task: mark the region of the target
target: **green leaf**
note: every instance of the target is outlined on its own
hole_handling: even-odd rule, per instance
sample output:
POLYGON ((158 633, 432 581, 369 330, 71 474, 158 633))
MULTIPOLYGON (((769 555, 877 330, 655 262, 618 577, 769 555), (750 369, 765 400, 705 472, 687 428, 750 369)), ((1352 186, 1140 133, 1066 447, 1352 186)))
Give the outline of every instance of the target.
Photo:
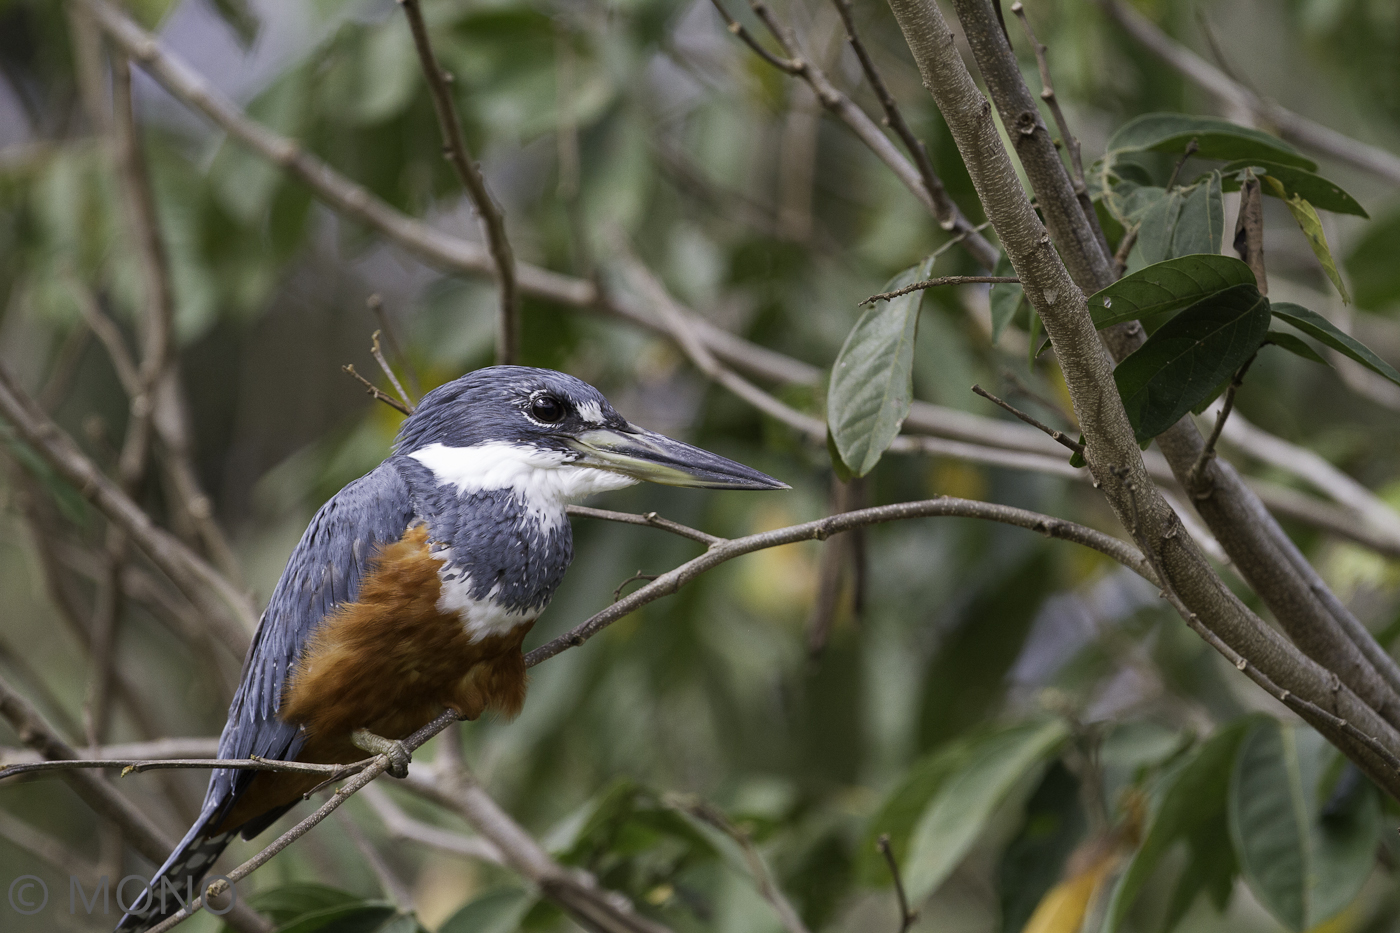
MULTIPOLYGON (((877 302, 864 312, 846 339, 833 367, 828 398, 828 424, 842 460, 856 476, 868 475, 898 433, 911 405, 913 348, 924 292, 920 290, 883 302, 877 302)), ((892 278, 881 291, 892 291, 929 277, 933 256, 892 278)))
POLYGON ((1028 369, 1034 370, 1035 362, 1044 345, 1041 341, 1041 335, 1043 328, 1043 323, 1038 313, 1032 306, 1028 323, 1028 369))
POLYGON ((887 885, 892 884, 887 866, 876 850, 876 841, 881 834, 889 835, 892 850, 899 864, 905 864, 914 826, 931 801, 951 777, 963 768, 969 759, 974 739, 962 737, 945 743, 915 762, 889 795, 871 822, 865 843, 861 848, 860 876, 869 885, 887 885))
POLYGON ((1298 167, 1265 160, 1245 160, 1230 162, 1219 170, 1224 177, 1223 188, 1227 192, 1239 190, 1238 173, 1252 167, 1258 175, 1266 175, 1279 181, 1283 193, 1272 186, 1264 186, 1264 192, 1285 200, 1296 195, 1305 199, 1317 208, 1333 212, 1369 217, 1363 207, 1349 194, 1333 182, 1314 173, 1298 167))
POLYGON ((1138 248, 1144 260, 1151 264, 1191 254, 1219 254, 1223 236, 1224 213, 1220 174, 1213 171, 1190 187, 1173 189, 1156 201, 1143 213, 1139 229, 1138 248))
POLYGON ((998 870, 1003 933, 1020 933, 1044 895, 1059 881, 1068 859, 1085 834, 1086 820, 1081 801, 1082 789, 1079 782, 1061 762, 1054 762, 1027 803, 1025 821, 1017 835, 1008 845, 1001 858, 998 870))
POLYGON ((1242 741, 1232 773, 1229 802, 1229 828, 1244 876, 1256 898, 1283 924, 1293 930, 1310 929, 1336 915, 1352 901, 1372 871, 1380 833, 1378 800, 1368 787, 1340 813, 1321 814, 1322 739, 1306 728, 1286 727, 1271 719, 1258 720, 1242 741))
POLYGON ((526 914, 539 900, 527 891, 520 888, 502 888, 487 893, 476 898, 461 908, 439 927, 438 933, 515 933, 526 914))
MULTIPOLYGON (((1351 299, 1331 253, 1320 219, 1315 209, 1307 200, 1296 194, 1285 198, 1285 202, 1308 242, 1313 252, 1341 296, 1344 303, 1350 303, 1351 299)), ((1261 180, 1266 188, 1283 197, 1283 186, 1278 180, 1265 175, 1261 180)))
POLYGON ((1100 329, 1128 320, 1143 320, 1152 316, 1180 310, 1234 286, 1256 284, 1255 276, 1246 263, 1230 256, 1194 254, 1156 263, 1125 277, 1090 297, 1088 303, 1095 326, 1100 329))
POLYGON ((834 472, 839 480, 844 483, 849 482, 854 478, 854 474, 842 459, 839 451, 836 446, 832 431, 828 428, 826 436, 827 450, 834 472))
POLYGON ((1292 146, 1276 137, 1220 119, 1171 113, 1151 113, 1137 117, 1119 129, 1107 143, 1106 152, 1110 157, 1118 152, 1141 151, 1182 152, 1193 138, 1200 148, 1196 154, 1199 158, 1226 160, 1265 160, 1315 171, 1316 164, 1301 155, 1292 146))
POLYGON ((1067 728, 1059 719, 1019 725, 987 737, 972 748, 966 765, 943 784, 915 827, 905 870, 905 882, 911 903, 921 903, 942 883, 967 853, 994 812, 1028 772, 1056 752, 1069 733, 1067 728))
POLYGON ((258 18, 249 8, 248 0, 213 0, 213 5, 219 16, 235 33, 241 46, 246 50, 250 48, 258 33, 260 24, 258 18))
POLYGON ((1299 305, 1283 302, 1276 302, 1271 305, 1273 315, 1331 348, 1341 353, 1400 386, 1400 372, 1380 358, 1366 346, 1339 329, 1323 316, 1299 305))
MULTIPOLYGON (((1239 722, 1222 729, 1200 746, 1193 755, 1179 762, 1159 778, 1151 795, 1149 823, 1142 842, 1114 887, 1105 914, 1101 933, 1115 933, 1126 917, 1142 887, 1161 860, 1177 841, 1214 826, 1222 835, 1231 773, 1237 748, 1247 729, 1247 722, 1239 722)), ((1224 841, 1228 850, 1228 836, 1224 841)))
POLYGON ((1272 345, 1277 346, 1293 354, 1313 362, 1330 367, 1330 363, 1310 345, 1296 335, 1280 331, 1270 330, 1265 338, 1265 345, 1272 345))
POLYGON ((1119 365, 1113 374, 1139 442, 1143 444, 1173 425, 1256 352, 1268 331, 1269 303, 1253 285, 1237 285, 1194 304, 1157 330, 1142 346, 1119 365))
POLYGON ((353 904, 330 908, 303 915, 292 922, 278 928, 278 933, 379 933, 398 919, 399 911, 394 905, 378 902, 358 902, 353 904))
MULTIPOLYGON (((996 284, 990 288, 990 301, 992 324, 992 344, 996 343, 1007 325, 1011 323, 1019 306, 1024 299, 1024 292, 1019 284, 996 284)), ((993 274, 997 276, 1011 276, 1015 274, 1008 257, 1004 253, 999 259, 993 274)))

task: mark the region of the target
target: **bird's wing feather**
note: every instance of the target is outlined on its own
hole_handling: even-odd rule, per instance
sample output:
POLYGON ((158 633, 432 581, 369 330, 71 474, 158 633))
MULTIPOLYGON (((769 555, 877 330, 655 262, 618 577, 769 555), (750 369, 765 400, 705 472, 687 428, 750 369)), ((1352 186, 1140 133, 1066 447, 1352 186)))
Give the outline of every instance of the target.
MULTIPOLYGON (((254 636, 220 741, 219 757, 229 759, 259 757, 289 761, 299 752, 303 739, 296 725, 284 722, 277 715, 286 681, 311 632, 336 605, 356 599, 362 575, 379 547, 398 540, 416 517, 410 490, 391 459, 369 474, 346 486, 317 512, 289 560, 254 636)), ((204 806, 225 813, 257 772, 215 770, 204 806)))

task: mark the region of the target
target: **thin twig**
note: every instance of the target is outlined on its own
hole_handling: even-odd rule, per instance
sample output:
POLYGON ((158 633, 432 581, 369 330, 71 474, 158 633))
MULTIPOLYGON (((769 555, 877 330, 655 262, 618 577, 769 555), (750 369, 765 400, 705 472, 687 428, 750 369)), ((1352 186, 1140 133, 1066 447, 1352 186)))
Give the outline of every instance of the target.
MULTIPOLYGON (((160 760, 176 758, 215 758, 219 742, 217 737, 197 738, 164 738, 141 742, 125 743, 80 749, 80 755, 96 759, 149 760, 160 760)), ((0 767, 43 760, 38 754, 32 750, 0 746, 0 767)))
POLYGON ((1051 428, 1029 414, 1016 408, 1005 401, 974 384, 971 388, 973 392, 991 401, 1024 422, 1033 426, 1045 433, 1058 443, 1076 453, 1083 455, 1086 449, 1084 445, 1070 438, 1062 432, 1051 428))
POLYGON ((373 759, 347 764, 319 764, 258 758, 244 759, 83 759, 54 760, 10 765, 0 769, 0 780, 27 773, 79 770, 101 770, 120 769, 123 775, 154 770, 188 769, 197 770, 228 769, 338 775, 350 768, 363 768, 373 759))
POLYGON ((763 22, 782 49, 782 56, 773 55, 762 48, 722 7, 722 0, 713 0, 727 27, 773 66, 808 83, 824 107, 842 121, 878 157, 933 215, 943 229, 955 232, 978 264, 989 270, 995 267, 1001 252, 979 233, 951 199, 935 200, 926 186, 920 170, 905 157, 870 117, 845 94, 835 87, 822 70, 799 52, 795 35, 779 23, 768 8, 760 2, 750 4, 756 16, 763 22))
POLYGON ((1048 63, 1047 46, 1039 41, 1032 28, 1021 1, 1017 0, 1011 7, 1012 12, 1020 21, 1034 51, 1042 82, 1041 97, 1049 107, 1070 159, 1070 171, 1073 190, 1086 219, 1092 228, 1105 255, 1109 254, 1109 248, 1101 228, 1093 202, 1087 190, 1080 143, 1071 131, 1055 91, 1048 63))
POLYGON ((379 339, 381 331, 377 330, 372 333, 372 355, 398 394, 409 414, 415 410, 416 405, 404 389, 396 375, 384 356, 381 348, 379 339))
POLYGON ((1217 416, 1213 429, 1195 463, 1188 473, 1187 487, 1195 498, 1203 498, 1211 495, 1212 485, 1206 482, 1206 468, 1216 456, 1215 448, 1228 418, 1233 408, 1236 394, 1253 362, 1257 357, 1257 350, 1233 375, 1226 390, 1222 407, 1217 416))
POLYGON ((367 297, 366 305, 376 317, 391 352, 403 369, 413 396, 421 398, 422 394, 421 381, 413 364, 406 352, 403 344, 399 339, 393 322, 385 307, 382 297, 376 293, 367 297))
POLYGON ((567 505, 566 510, 569 515, 644 526, 665 530, 710 546, 723 542, 727 540, 659 516, 657 512, 637 513, 628 513, 575 505, 567 505))
MULTIPOLYGON (((899 136, 919 172, 926 190, 935 204, 951 204, 945 188, 932 166, 925 144, 913 133, 883 79, 857 31, 850 0, 833 0, 845 28, 848 41, 856 55, 863 71, 885 114, 884 123, 899 136)), ((946 221, 940 221, 946 230, 952 230, 954 221, 953 211, 945 206, 946 221)))
POLYGON ((412 413, 403 402, 383 392, 370 381, 357 372, 353 364, 343 364, 342 371, 353 377, 365 387, 367 393, 375 399, 388 405, 406 416, 412 413))
POLYGON ((639 570, 633 575, 625 580, 615 588, 613 595, 614 602, 621 598, 622 590, 626 588, 629 584, 639 581, 654 581, 660 574, 647 574, 639 570))
POLYGON ((519 300, 514 255, 507 236, 503 213, 491 194, 479 167, 468 152, 449 82, 451 77, 436 60, 418 0, 398 0, 406 15, 423 71, 427 80, 447 155, 478 213, 495 267, 500 299, 496 346, 496 363, 513 365, 519 358, 519 300))
POLYGON ((414 819, 406 814, 383 789, 376 785, 370 785, 361 792, 362 797, 382 820, 386 830, 391 837, 416 842, 443 851, 469 858, 491 862, 498 865, 503 864, 503 855, 493 843, 481 836, 469 836, 447 830, 414 819))
POLYGON ((796 76, 801 74, 801 63, 775 55, 764 47, 742 24, 730 16, 720 0, 712 0, 714 6, 725 21, 728 31, 737 37, 747 45, 766 62, 785 73, 796 76))
POLYGON ((860 305, 869 305, 879 301, 887 301, 913 292, 946 285, 981 284, 1018 284, 1019 278, 1011 276, 972 275, 955 275, 939 277, 914 283, 896 290, 873 295, 861 302, 860 305))
POLYGON ((1193 138, 1187 145, 1179 158, 1176 162, 1164 190, 1169 192, 1175 187, 1181 172, 1185 164, 1199 149, 1199 145, 1197 140, 1193 138))
POLYGON ((918 918, 918 911, 910 908, 898 864, 892 850, 889 834, 881 834, 876 841, 877 849, 883 857, 890 872, 895 890, 900 914, 900 922, 899 933, 905 933, 918 918))

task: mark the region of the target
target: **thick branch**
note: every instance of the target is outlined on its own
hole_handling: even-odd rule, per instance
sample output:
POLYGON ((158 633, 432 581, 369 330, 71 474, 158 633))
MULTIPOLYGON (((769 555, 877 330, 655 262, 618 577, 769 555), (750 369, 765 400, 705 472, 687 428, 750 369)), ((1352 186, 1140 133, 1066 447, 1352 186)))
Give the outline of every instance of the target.
MULTIPOLYGON (((943 113, 989 216, 1031 303, 1050 332, 1087 443, 1086 460, 1111 507, 1153 565, 1165 587, 1209 630, 1286 690, 1355 725, 1393 751, 1400 748, 1400 734, 1328 670, 1303 655, 1248 610, 1221 581, 1151 481, 1112 378, 1111 365, 1089 315, 1083 293, 1076 287, 1019 184, 991 117, 991 108, 967 71, 939 9, 931 0, 891 0, 891 5, 927 86, 943 113)), ((1345 731, 1315 718, 1309 720, 1393 794, 1400 793, 1400 780, 1383 758, 1345 731)))

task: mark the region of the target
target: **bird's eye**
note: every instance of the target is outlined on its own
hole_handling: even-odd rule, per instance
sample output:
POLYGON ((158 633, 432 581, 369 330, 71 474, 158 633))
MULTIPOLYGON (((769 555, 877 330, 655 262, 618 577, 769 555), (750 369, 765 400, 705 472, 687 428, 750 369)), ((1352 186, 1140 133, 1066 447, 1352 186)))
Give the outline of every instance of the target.
POLYGON ((531 400, 530 413, 536 420, 548 424, 558 423, 565 417, 565 409, 560 400, 551 395, 541 395, 531 400))

